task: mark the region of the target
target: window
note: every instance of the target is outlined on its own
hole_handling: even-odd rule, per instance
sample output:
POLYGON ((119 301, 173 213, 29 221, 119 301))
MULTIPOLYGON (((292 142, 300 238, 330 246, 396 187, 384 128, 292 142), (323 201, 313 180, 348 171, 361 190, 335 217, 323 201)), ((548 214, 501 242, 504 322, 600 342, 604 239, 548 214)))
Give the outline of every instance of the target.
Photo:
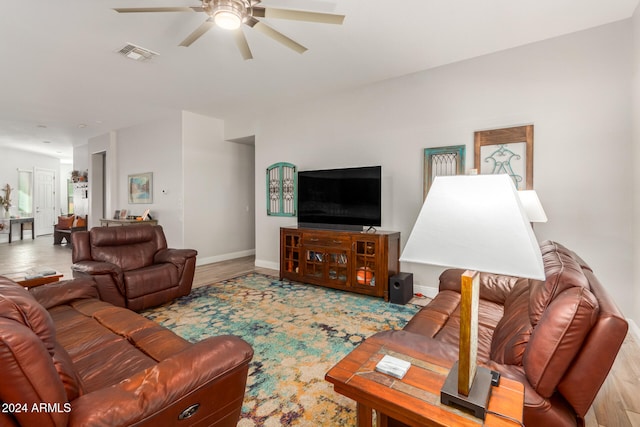
POLYGON ((24 170, 18 169, 18 212, 21 217, 28 217, 32 216, 33 210, 33 172, 29 170, 24 170))

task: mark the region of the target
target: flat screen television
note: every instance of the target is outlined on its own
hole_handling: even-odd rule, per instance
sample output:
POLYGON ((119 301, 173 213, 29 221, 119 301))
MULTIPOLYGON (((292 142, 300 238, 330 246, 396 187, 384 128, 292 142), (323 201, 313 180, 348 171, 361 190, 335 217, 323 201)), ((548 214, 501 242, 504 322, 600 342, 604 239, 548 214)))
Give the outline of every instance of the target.
POLYGON ((299 227, 355 230, 362 230, 363 226, 373 227, 381 225, 381 166, 362 167, 322 170, 298 171, 298 223, 299 227))

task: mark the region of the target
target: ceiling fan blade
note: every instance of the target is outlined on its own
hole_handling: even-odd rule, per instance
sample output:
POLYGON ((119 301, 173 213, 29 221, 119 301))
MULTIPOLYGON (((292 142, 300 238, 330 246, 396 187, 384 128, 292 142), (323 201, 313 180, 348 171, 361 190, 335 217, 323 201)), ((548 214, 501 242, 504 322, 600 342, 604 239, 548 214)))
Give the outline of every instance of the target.
POLYGON ((301 54, 308 50, 307 48, 303 46, 281 33, 267 25, 259 21, 251 26, 255 29, 266 35, 276 41, 297 52, 301 54))
POLYGON ((246 38, 242 29, 238 29, 234 31, 234 38, 238 48, 244 60, 254 59, 253 58, 251 51, 246 38))
POLYGON ((119 13, 130 13, 153 12, 199 12, 203 11, 202 7, 156 7, 152 8, 118 8, 112 9, 119 13))
POLYGON ((197 40, 214 26, 214 21, 210 18, 205 21, 195 30, 186 38, 181 42, 179 46, 188 47, 197 40))
POLYGON ((340 15, 293 10, 272 8, 254 7, 253 10, 253 15, 257 17, 273 18, 280 19, 295 20, 321 23, 342 25, 345 17, 346 16, 340 15))

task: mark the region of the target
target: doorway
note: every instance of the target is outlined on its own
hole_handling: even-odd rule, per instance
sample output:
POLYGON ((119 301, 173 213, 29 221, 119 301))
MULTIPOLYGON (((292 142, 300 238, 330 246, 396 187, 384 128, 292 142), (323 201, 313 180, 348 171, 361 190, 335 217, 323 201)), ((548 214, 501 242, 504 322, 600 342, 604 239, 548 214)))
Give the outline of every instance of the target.
POLYGON ((55 171, 46 169, 35 168, 34 183, 34 204, 35 210, 34 214, 35 228, 34 232, 36 237, 42 235, 53 233, 53 226, 56 221, 55 208, 56 193, 55 188, 55 171))

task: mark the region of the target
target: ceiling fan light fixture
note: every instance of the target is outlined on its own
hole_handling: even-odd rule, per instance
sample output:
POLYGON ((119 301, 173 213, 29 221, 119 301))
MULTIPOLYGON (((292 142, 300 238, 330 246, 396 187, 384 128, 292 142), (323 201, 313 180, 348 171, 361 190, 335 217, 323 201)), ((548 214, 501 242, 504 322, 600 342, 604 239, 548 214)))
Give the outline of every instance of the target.
POLYGON ((223 29, 232 30, 238 29, 241 25, 245 17, 246 12, 246 8, 243 2, 230 0, 232 1, 221 1, 214 5, 213 8, 212 13, 215 24, 223 29))

